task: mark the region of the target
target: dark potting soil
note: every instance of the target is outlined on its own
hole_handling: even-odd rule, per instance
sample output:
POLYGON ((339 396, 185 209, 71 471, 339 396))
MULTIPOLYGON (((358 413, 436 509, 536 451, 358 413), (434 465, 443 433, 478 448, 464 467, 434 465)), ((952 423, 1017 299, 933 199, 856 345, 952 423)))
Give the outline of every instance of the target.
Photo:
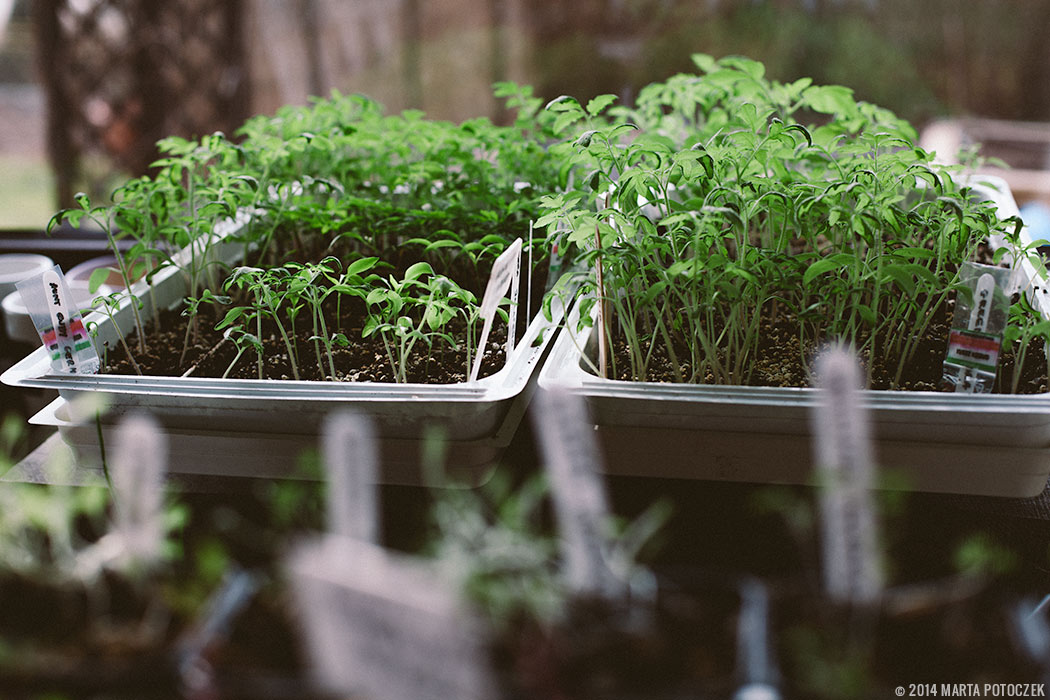
MULTIPOLYGON (((199 313, 197 327, 186 342, 189 320, 181 315, 181 308, 162 312, 159 324, 146 321, 145 353, 138 352, 137 332, 133 331, 126 340, 136 363, 129 361, 126 350, 118 344, 106 349, 101 374, 168 376, 222 377, 229 368, 228 378, 243 379, 260 378, 256 351, 248 348, 230 368, 238 351, 233 342, 223 340, 223 332, 213 329, 226 310, 199 313)), ((397 380, 381 336, 360 337, 367 316, 361 304, 343 306, 341 319, 326 318, 329 332, 343 332, 350 344, 332 349, 336 376, 332 376, 323 344, 319 362, 308 313, 303 313, 295 332, 289 330, 299 361, 300 379, 392 383, 397 380)), ((408 360, 407 379, 408 383, 447 384, 466 382, 469 375, 463 319, 454 319, 444 331, 458 342, 456 348, 437 338, 431 349, 418 340, 408 360)), ((294 379, 291 363, 275 323, 263 323, 263 379, 294 379)), ((488 278, 487 271, 458 258, 434 265, 481 299, 488 278)), ((479 373, 479 379, 497 373, 505 364, 506 325, 497 318, 491 329, 479 373)), ((350 260, 361 254, 349 239, 338 239, 321 251, 290 247, 276 263, 291 261, 316 261, 327 255, 350 260)), ((522 269, 522 294, 531 293, 531 308, 539 309, 547 279, 546 265, 538 265, 531 277, 522 269)), ((403 246, 385 264, 396 278, 404 275, 406 269, 421 258, 414 246, 403 246)), ((530 319, 519 313, 516 337, 522 338, 530 319)), ((480 331, 480 322, 472 341, 476 345, 480 331)))
MULTIPOLYGON (((798 330, 799 324, 792 314, 782 312, 774 323, 769 317, 764 317, 758 332, 758 352, 751 360, 751 370, 740 384, 763 387, 804 387, 812 385, 808 367, 815 356, 832 343, 826 338, 807 339, 801 348, 798 330)), ((908 391, 952 391, 942 384, 942 370, 950 333, 954 300, 936 309, 923 337, 919 339, 911 359, 904 367, 896 389, 908 391)), ((1025 357, 1016 394, 1042 394, 1048 390, 1047 367, 1042 339, 1034 339, 1025 357)), ((660 345, 655 348, 644 382, 679 382, 665 346, 660 345)), ((631 380, 631 368, 627 342, 623 335, 613 335, 609 378, 631 380)), ((897 365, 896 358, 883 358, 877 354, 870 372, 870 389, 894 389, 894 376, 897 365)), ((1017 358, 1012 351, 1001 353, 994 393, 1009 393, 1017 358)), ((690 353, 683 339, 675 339, 675 352, 678 358, 688 358, 690 353)), ((859 358, 866 371, 872 361, 870 352, 866 351, 859 358)), ((716 384, 716 378, 709 372, 701 383, 716 384)), ((881 336, 874 345, 880 349, 889 341, 881 336)), ((691 373, 691 368, 687 362, 681 365, 684 373, 691 373)), ((722 362, 729 362, 733 359, 722 356, 722 362)))
MULTIPOLYGON (((191 331, 187 351, 183 351, 189 320, 174 310, 161 313, 159 328, 152 322, 147 324, 145 353, 137 352, 137 332, 128 336, 127 343, 142 374, 153 376, 187 376, 219 378, 231 367, 227 378, 244 379, 260 378, 256 351, 249 347, 234 363, 238 350, 234 343, 224 339, 222 331, 213 330, 217 319, 206 312, 198 317, 196 338, 191 331)), ((334 319, 328 320, 330 333, 337 327, 350 341, 346 347, 332 347, 335 375, 331 376, 324 345, 320 344, 320 363, 307 317, 299 321, 292 343, 298 358, 299 378, 303 380, 330 380, 348 382, 396 382, 395 375, 382 340, 377 335, 361 338, 365 317, 362 311, 351 309, 336 326, 334 319)), ((462 342, 455 348, 437 338, 429 349, 421 339, 416 344, 408 361, 407 381, 412 383, 445 384, 464 382, 468 377, 467 354, 462 342)), ((294 379, 291 361, 276 325, 271 322, 263 324, 263 379, 294 379)), ((506 324, 493 323, 478 377, 490 376, 505 364, 506 324)), ((137 373, 122 346, 108 347, 101 373, 129 375, 137 373)), ((454 321, 446 332, 456 339, 466 338, 464 324, 454 321)))

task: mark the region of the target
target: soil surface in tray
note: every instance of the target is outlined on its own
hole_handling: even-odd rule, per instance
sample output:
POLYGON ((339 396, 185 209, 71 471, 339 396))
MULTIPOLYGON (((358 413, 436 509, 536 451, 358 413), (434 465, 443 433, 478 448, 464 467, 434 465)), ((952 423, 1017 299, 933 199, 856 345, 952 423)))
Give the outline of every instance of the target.
MULTIPOLYGON (((801 348, 798 333, 798 323, 791 313, 782 313, 774 323, 766 316, 759 330, 758 354, 751 360, 752 370, 741 384, 749 386, 780 387, 803 387, 812 385, 807 367, 819 352, 830 344, 824 339, 808 340, 801 348)), ((937 309, 923 337, 919 339, 911 360, 904 366, 897 389, 916 391, 952 391, 942 385, 942 366, 946 353, 954 305, 953 300, 937 309)), ((1048 387, 1046 362, 1043 341, 1035 339, 1024 358, 1021 375, 1016 394, 1033 394, 1046 392, 1048 387)), ((656 346, 644 381, 653 382, 679 382, 665 346, 656 346)), ((618 335, 613 337, 609 378, 632 380, 629 352, 625 337, 618 335)), ((871 370, 870 389, 893 389, 896 358, 888 362, 878 355, 871 370)), ((1003 352, 1000 357, 995 393, 1009 393, 1016 360, 1014 352, 1003 352)), ((675 353, 678 358, 689 358, 690 353, 683 339, 675 339, 675 353)), ((866 371, 871 360, 871 353, 865 350, 860 359, 866 371)), ((713 374, 708 373, 700 383, 717 384, 713 374)), ((691 373, 692 369, 687 361, 682 363, 683 373, 691 373)), ((881 348, 888 339, 879 337, 875 347, 881 348)), ((732 359, 723 357, 723 362, 732 359)))
MULTIPOLYGON (((160 331, 151 323, 147 324, 145 353, 138 352, 137 335, 134 331, 126 339, 142 374, 156 376, 222 377, 229 369, 227 377, 242 379, 260 378, 256 351, 250 347, 237 358, 238 350, 234 343, 223 338, 223 333, 213 328, 217 321, 209 312, 199 315, 196 339, 191 332, 185 355, 183 351, 189 320, 173 310, 161 314, 160 331)), ((292 343, 297 352, 299 376, 301 380, 330 380, 352 382, 395 382, 395 375, 382 340, 376 335, 361 339, 361 332, 365 319, 363 313, 347 313, 338 327, 350 342, 346 347, 333 347, 332 352, 336 373, 331 375, 324 345, 320 344, 320 363, 308 319, 302 320, 292 343)), ((423 341, 417 341, 408 361, 407 379, 409 383, 443 384, 465 382, 469 374, 466 351, 461 340, 456 348, 437 338, 429 350, 423 341)), ((262 341, 264 349, 262 370, 264 379, 294 379, 291 363, 283 341, 273 322, 263 325, 262 341)), ((492 326, 478 377, 490 376, 502 368, 505 362, 506 324, 496 321, 492 326)), ((120 344, 109 347, 101 373, 130 375, 137 372, 120 344)), ((466 338, 464 327, 453 322, 448 332, 454 339, 466 338)))

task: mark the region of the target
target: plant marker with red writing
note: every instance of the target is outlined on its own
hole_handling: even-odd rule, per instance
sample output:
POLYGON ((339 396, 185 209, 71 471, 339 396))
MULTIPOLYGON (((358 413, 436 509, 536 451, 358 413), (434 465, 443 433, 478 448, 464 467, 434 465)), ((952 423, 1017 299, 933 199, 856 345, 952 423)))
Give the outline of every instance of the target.
POLYGON ((18 283, 17 287, 32 321, 51 360, 52 369, 57 372, 75 374, 95 374, 99 367, 99 359, 84 327, 81 315, 58 265, 42 274, 18 283))
POLYGON ((960 268, 960 282, 972 292, 972 300, 967 300, 962 294, 956 296, 956 307, 942 374, 942 383, 960 393, 987 393, 992 391, 995 380, 1004 330, 1008 313, 1009 301, 1004 289, 1008 286, 1011 271, 1005 268, 967 263, 960 268))

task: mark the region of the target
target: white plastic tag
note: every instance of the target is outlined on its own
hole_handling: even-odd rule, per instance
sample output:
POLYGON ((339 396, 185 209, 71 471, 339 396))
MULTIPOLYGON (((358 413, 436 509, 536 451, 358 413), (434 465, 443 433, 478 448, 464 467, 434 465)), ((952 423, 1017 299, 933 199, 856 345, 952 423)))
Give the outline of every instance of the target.
POLYGON ((822 395, 814 412, 814 451, 821 490, 821 519, 824 561, 823 568, 826 591, 832 599, 841 603, 868 603, 876 601, 881 594, 882 578, 874 508, 871 495, 874 479, 871 452, 870 427, 866 410, 860 400, 860 367, 849 352, 837 347, 819 358, 817 372, 822 395))
POLYGON ((114 531, 120 534, 129 566, 150 565, 160 557, 164 538, 164 481, 166 476, 168 452, 167 438, 156 420, 144 413, 122 418, 117 431, 111 472, 114 518, 114 531))
POLYGON ((960 282, 971 290, 972 300, 958 295, 942 373, 942 384, 958 393, 990 393, 994 386, 1003 334, 1009 311, 1009 301, 1006 291, 1011 284, 1011 273, 1009 269, 966 262, 959 270, 960 282))
POLYGON ((56 266, 40 275, 18 283, 17 287, 44 346, 48 351, 53 369, 57 372, 75 374, 95 374, 99 368, 99 359, 83 325, 82 318, 65 281, 60 268, 56 266))
POLYGON ((329 535, 294 552, 289 563, 293 591, 305 625, 305 640, 321 684, 341 693, 357 693, 372 700, 405 700, 411 698, 454 698, 468 700, 488 700, 499 696, 489 661, 487 628, 463 605, 454 585, 441 578, 429 562, 390 552, 369 543, 329 535))
POLYGON ((592 423, 587 418, 586 406, 582 397, 561 389, 548 389, 538 393, 533 417, 547 470, 550 476, 552 498, 557 519, 567 582, 571 590, 580 594, 616 598, 625 592, 625 585, 615 577, 607 562, 608 541, 605 529, 609 519, 609 507, 603 479, 599 471, 599 454, 592 423))
POLYGON ((480 312, 483 322, 482 332, 469 380, 474 381, 478 378, 486 344, 499 303, 507 295, 508 291, 512 291, 511 306, 509 312, 508 355, 512 345, 517 317, 517 301, 522 240, 518 238, 507 247, 494 263, 481 304, 480 312))
POLYGON ((372 543, 378 542, 379 506, 376 487, 378 463, 372 426, 365 417, 347 412, 332 414, 326 421, 323 432, 323 450, 328 479, 327 502, 329 530, 335 534, 372 543))

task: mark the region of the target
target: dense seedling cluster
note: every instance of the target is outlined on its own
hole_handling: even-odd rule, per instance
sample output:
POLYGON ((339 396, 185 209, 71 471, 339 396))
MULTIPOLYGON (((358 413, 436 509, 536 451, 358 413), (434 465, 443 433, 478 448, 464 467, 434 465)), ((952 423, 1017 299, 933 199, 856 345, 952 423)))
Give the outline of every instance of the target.
MULTIPOLYGON (((130 235, 135 243, 119 263, 126 282, 177 264, 187 286, 180 364, 199 374, 200 345, 223 345, 225 374, 267 377, 266 347, 286 356, 280 367, 292 378, 345 378, 333 351, 366 338, 380 339, 394 379, 406 382, 409 355, 441 346, 466 353, 468 367, 477 337, 478 302, 492 262, 514 238, 527 237, 529 222, 538 215, 538 193, 553 190, 558 171, 546 157, 538 125, 546 118, 528 92, 509 85, 500 89, 520 114, 518 125, 503 128, 481 118, 457 124, 427 119, 418 111, 387 117, 377 104, 363 97, 338 95, 249 120, 232 140, 218 133, 197 140, 165 139, 153 175, 132 180, 116 191, 112 206, 95 207, 82 195, 76 208, 59 213, 52 221, 92 219, 114 239, 130 235), (243 244, 242 266, 233 269, 216 261, 211 249, 221 241, 213 232, 224 227, 234 230, 222 242, 243 244), (354 330, 343 326, 354 318, 354 330)), ((135 309, 138 353, 163 324, 158 314, 149 330, 135 309)))
MULTIPOLYGON (((950 317, 961 262, 973 259, 995 233, 1019 246, 1020 221, 999 221, 993 206, 972 196, 957 173, 933 163, 932 155, 915 146, 914 129, 885 109, 855 100, 847 87, 812 85, 808 78, 786 85, 767 79, 761 64, 742 58, 714 59, 697 55, 698 75, 680 75, 641 90, 635 106, 607 108, 609 99, 584 105, 565 97, 548 104, 566 130, 587 125, 560 148, 581 174, 574 189, 546 197, 542 224, 589 263, 582 283, 590 293, 580 323, 591 323, 594 303, 604 307, 602 334, 620 351, 610 354, 610 375, 619 378, 717 384, 807 385, 808 371, 787 377, 763 360, 771 342, 795 355, 804 369, 819 346, 833 340, 847 344, 864 359, 870 385, 901 389, 902 379, 930 325, 950 317)), ((1018 354, 1047 333, 1038 315, 1017 306, 1008 340, 1024 340, 1018 354)))
MULTIPOLYGON (((339 358, 350 349, 372 342, 390 381, 417 381, 434 357, 455 350, 454 364, 470 368, 478 337, 479 297, 494 259, 536 220, 536 247, 578 264, 569 279, 584 286, 581 323, 591 323, 595 303, 614 378, 715 384, 808 385, 810 358, 828 342, 847 343, 864 362, 870 387, 934 389, 955 299, 966 292, 958 278, 964 261, 1000 262, 987 243, 1005 238, 1017 258, 1035 254, 1020 244, 1021 221, 1000 221, 993 205, 974 196, 959 171, 935 164, 931 154, 916 146, 914 129, 887 110, 856 100, 846 87, 771 81, 757 61, 696 55, 697 75, 679 75, 643 88, 633 106, 615 105, 615 96, 601 95, 584 104, 568 96, 543 104, 529 89, 502 83, 495 90, 518 115, 512 127, 475 119, 459 125, 427 119, 417 111, 389 117, 367 98, 339 96, 249 120, 233 140, 218 133, 195 141, 167 138, 155 174, 126 183, 108 207, 93 207, 85 198, 53 220, 91 218, 112 235, 136 239, 118 269, 127 282, 178 263, 187 286, 179 363, 187 372, 220 376, 354 379, 339 358), (244 250, 239 268, 216 262, 214 230, 225 225, 244 250)), ((1001 391, 1045 391, 1045 374, 1030 371, 1050 328, 1021 295, 1010 315, 1001 391)), ((122 339, 123 354, 142 353, 149 333, 135 306, 137 345, 122 339)))

